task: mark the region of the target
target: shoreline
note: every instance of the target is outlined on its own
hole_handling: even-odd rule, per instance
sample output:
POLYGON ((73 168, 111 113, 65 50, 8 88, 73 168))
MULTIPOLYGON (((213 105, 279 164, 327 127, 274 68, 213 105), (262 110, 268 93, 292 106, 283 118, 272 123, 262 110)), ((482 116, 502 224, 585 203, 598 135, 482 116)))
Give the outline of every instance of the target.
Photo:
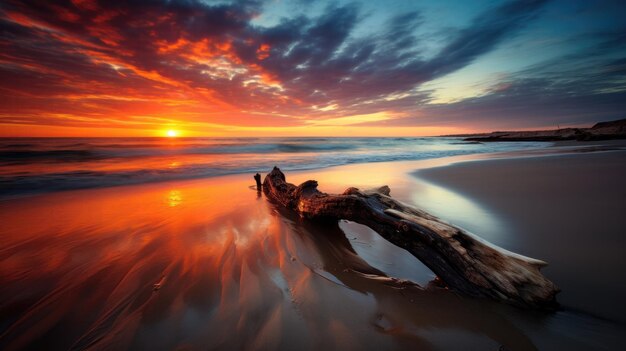
POLYGON ((277 164, 285 171, 306 170, 313 173, 319 169, 346 165, 398 161, 415 161, 461 155, 545 147, 549 143, 482 145, 470 145, 445 138, 389 139, 376 138, 372 141, 360 138, 315 139, 308 141, 301 139, 256 139, 246 143, 238 139, 222 143, 212 139, 196 141, 187 139, 167 140, 163 139, 147 142, 128 138, 121 140, 108 140, 78 139, 73 142, 54 139, 41 143, 4 143, 0 145, 2 160, 0 167, 0 197, 7 198, 27 197, 33 194, 127 185, 209 178, 233 174, 268 172, 277 164))
POLYGON ((611 121, 599 122, 588 128, 567 128, 552 130, 514 131, 495 131, 495 132, 465 135, 467 141, 491 142, 514 141, 522 142, 541 141, 563 141, 567 140, 588 141, 617 140, 621 140, 626 139, 626 119, 620 119, 611 121))
MULTIPOLYGON (((370 165, 383 165, 394 164, 409 174, 418 169, 430 168, 458 162, 487 160, 501 158, 526 157, 532 157, 562 153, 594 152, 618 150, 626 149, 626 141, 618 140, 608 141, 590 141, 586 142, 572 141, 549 142, 552 144, 541 147, 498 152, 479 152, 467 154, 410 160, 376 161, 362 162, 289 170, 285 170, 289 174, 298 174, 307 173, 316 174, 327 170, 331 171, 348 167, 370 165)), ((0 202, 43 196, 59 193, 114 188, 190 182, 229 177, 238 177, 259 172, 263 176, 272 169, 262 170, 257 169, 249 173, 237 171, 212 175, 186 176, 174 177, 170 179, 161 179, 131 182, 122 184, 113 184, 98 186, 91 185, 79 186, 72 188, 43 191, 24 192, 0 196, 0 202)), ((277 165, 280 166, 280 162, 276 161, 277 165)))

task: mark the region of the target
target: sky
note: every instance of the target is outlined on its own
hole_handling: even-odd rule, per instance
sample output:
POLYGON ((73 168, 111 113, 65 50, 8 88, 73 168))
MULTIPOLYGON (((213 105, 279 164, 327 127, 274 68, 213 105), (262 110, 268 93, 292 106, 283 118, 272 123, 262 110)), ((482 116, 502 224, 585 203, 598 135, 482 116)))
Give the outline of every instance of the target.
POLYGON ((582 126, 626 117, 626 1, 534 0, 515 1, 457 0, 421 1, 322 1, 286 0, 248 1, 154 0, 106 1, 102 0, 24 1, 3 0, 0 4, 0 136, 165 136, 169 130, 181 136, 412 136, 582 126))

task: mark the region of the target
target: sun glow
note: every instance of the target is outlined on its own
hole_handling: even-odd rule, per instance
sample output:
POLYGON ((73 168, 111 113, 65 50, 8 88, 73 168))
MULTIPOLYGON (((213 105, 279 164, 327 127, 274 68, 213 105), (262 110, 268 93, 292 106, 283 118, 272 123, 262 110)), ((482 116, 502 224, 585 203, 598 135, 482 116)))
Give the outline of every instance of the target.
POLYGON ((177 137, 179 134, 179 132, 175 130, 167 130, 166 132, 166 136, 169 137, 177 137))

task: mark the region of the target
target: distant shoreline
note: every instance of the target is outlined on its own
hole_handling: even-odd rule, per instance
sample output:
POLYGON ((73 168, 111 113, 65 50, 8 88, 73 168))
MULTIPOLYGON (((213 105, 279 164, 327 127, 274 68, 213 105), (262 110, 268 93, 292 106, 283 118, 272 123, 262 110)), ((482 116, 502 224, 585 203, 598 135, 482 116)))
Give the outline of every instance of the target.
POLYGON ((551 130, 529 131, 497 131, 489 133, 466 134, 454 135, 448 135, 445 137, 463 137, 465 141, 478 142, 494 142, 505 141, 509 142, 518 141, 564 141, 568 140, 587 141, 626 139, 626 119, 597 123, 593 126, 589 128, 566 128, 551 130))

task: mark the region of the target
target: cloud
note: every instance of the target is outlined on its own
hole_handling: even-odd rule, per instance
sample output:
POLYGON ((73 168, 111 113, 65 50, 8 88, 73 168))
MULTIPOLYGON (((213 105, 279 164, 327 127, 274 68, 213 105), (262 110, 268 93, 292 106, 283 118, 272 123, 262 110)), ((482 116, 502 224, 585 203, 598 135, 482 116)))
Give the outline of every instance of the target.
POLYGON ((395 113, 391 112, 383 111, 384 112, 379 112, 367 114, 355 115, 324 119, 323 120, 317 119, 306 121, 306 123, 311 125, 328 126, 347 126, 367 124, 373 122, 386 121, 397 117, 395 113))
POLYGON ((486 53, 533 18, 545 1, 516 1, 493 9, 478 17, 469 27, 451 34, 446 45, 438 55, 428 61, 423 60, 414 31, 423 20, 419 12, 412 12, 393 17, 383 32, 374 37, 356 38, 349 35, 349 29, 354 27, 358 18, 355 7, 329 9, 326 13, 315 21, 300 20, 284 22, 276 28, 268 29, 269 39, 275 37, 276 33, 300 33, 287 39, 285 35, 280 36, 279 47, 289 49, 267 59, 260 65, 278 78, 289 92, 299 100, 313 104, 334 103, 344 108, 349 108, 364 102, 371 102, 364 109, 375 109, 378 105, 377 98, 382 100, 388 95, 411 90, 423 83, 463 67, 480 55, 486 53), (332 37, 333 41, 326 41, 326 37, 332 37))
POLYGON ((449 126, 464 125, 474 130, 510 130, 526 128, 552 128, 557 125, 564 126, 592 125, 597 122, 624 118, 626 107, 626 60, 622 59, 604 63, 596 71, 585 74, 571 72, 565 75, 566 79, 561 76, 527 77, 520 75, 510 77, 494 85, 491 91, 483 95, 448 104, 428 104, 420 107, 420 114, 405 118, 392 120, 390 125, 397 126, 421 125, 426 126, 449 126))
POLYGON ((479 56, 494 49, 499 43, 512 33, 526 25, 537 16, 538 12, 547 1, 543 0, 530 0, 528 1, 514 1, 487 11, 475 19, 469 27, 460 30, 450 36, 449 42, 440 53, 425 66, 425 70, 432 73, 432 79, 463 67, 470 63, 479 56))
MULTIPOLYGON (((259 26, 253 21, 265 7, 255 0, 213 4, 201 1, 117 1, 76 0, 72 1, 4 1, 0 8, 0 90, 0 123, 83 125, 111 125, 122 128, 145 128, 145 115, 158 121, 183 120, 187 122, 240 126, 302 126, 312 123, 351 123, 355 120, 370 124, 410 125, 452 123, 465 113, 502 118, 508 105, 520 117, 530 112, 529 120, 540 121, 542 113, 531 112, 540 108, 553 111, 566 103, 568 97, 558 98, 567 88, 566 83, 548 75, 547 70, 535 68, 534 72, 543 72, 541 78, 518 74, 485 96, 446 105, 432 104, 430 93, 418 90, 421 85, 465 67, 504 43, 539 16, 546 0, 517 0, 488 8, 466 25, 450 29, 445 35, 439 52, 425 54, 423 42, 425 38, 416 34, 425 23, 427 14, 419 9, 393 15, 377 30, 365 34, 356 30, 366 18, 359 4, 329 5, 319 13, 286 17, 270 26, 259 26), (556 90, 548 103, 545 92, 547 86, 556 90), (352 116, 384 116, 395 118, 369 117, 361 120, 352 116)), ((616 59, 592 81, 608 78, 619 89, 623 73, 623 61, 616 59)), ((589 104, 613 101, 610 94, 598 98, 611 84, 598 84, 589 95, 589 104)))

